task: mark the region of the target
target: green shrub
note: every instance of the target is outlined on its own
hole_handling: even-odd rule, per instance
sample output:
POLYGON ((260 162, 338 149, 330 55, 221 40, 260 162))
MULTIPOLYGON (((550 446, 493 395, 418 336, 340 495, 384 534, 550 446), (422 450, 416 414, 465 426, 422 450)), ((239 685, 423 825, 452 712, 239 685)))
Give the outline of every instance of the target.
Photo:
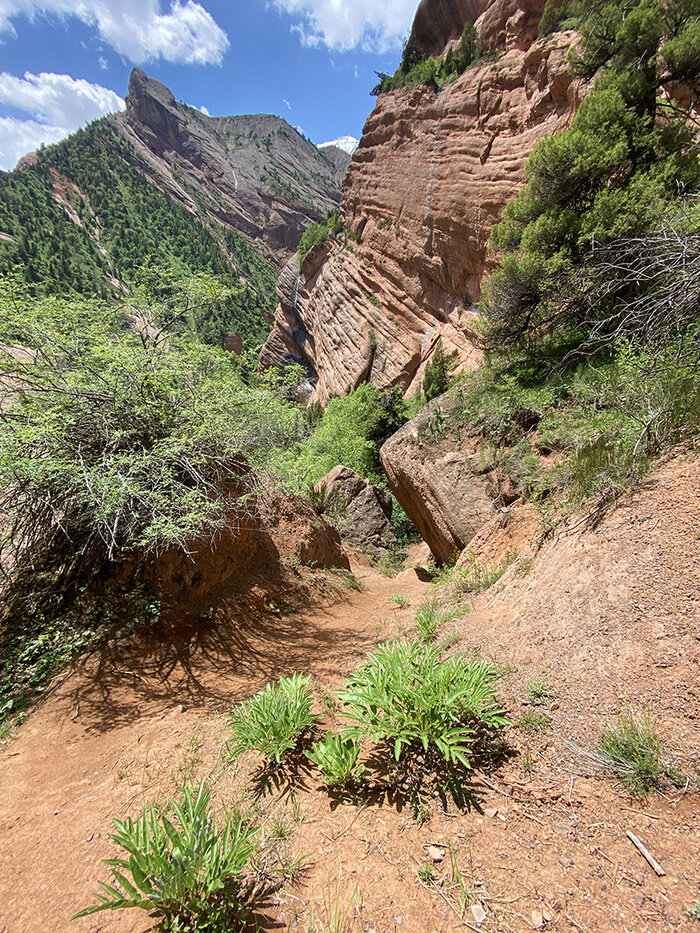
POLYGON ((367 773, 358 762, 361 746, 357 738, 340 736, 331 732, 327 732, 324 740, 316 741, 311 750, 305 753, 307 758, 315 764, 321 773, 322 780, 330 788, 353 786, 360 782, 367 773))
POLYGON ((113 820, 117 831, 109 837, 126 852, 126 857, 104 860, 112 870, 113 883, 99 882, 103 892, 94 894, 98 902, 75 914, 73 919, 102 911, 135 908, 154 913, 163 929, 171 931, 209 931, 213 933, 229 928, 238 915, 239 878, 253 852, 252 838, 257 831, 240 820, 226 820, 221 830, 215 825, 209 811, 210 791, 203 783, 196 792, 185 789, 182 801, 170 804, 175 819, 160 814, 154 806, 145 807, 137 820, 113 820))
POLYGON ((660 758, 661 746, 654 723, 649 713, 636 716, 628 706, 619 716, 616 723, 609 726, 602 733, 600 741, 600 749, 607 758, 612 766, 622 777, 625 784, 630 792, 643 797, 660 784, 662 773, 662 767, 660 758))
POLYGON ((287 754, 295 749, 303 735, 313 728, 317 718, 312 712, 313 694, 309 687, 310 677, 296 674, 291 677, 280 677, 277 686, 270 683, 261 692, 238 705, 232 710, 229 720, 233 735, 228 747, 232 756, 237 757, 247 751, 258 751, 271 763, 279 765, 287 754))
POLYGON ((691 919, 696 921, 700 921, 700 901, 699 901, 689 908, 683 908, 684 913, 691 919))
POLYGON ((458 355, 456 351, 445 356, 441 338, 439 338, 433 356, 430 361, 426 364, 422 386, 423 393, 427 402, 445 393, 450 385, 450 373, 458 363, 458 355))
POLYGON ((301 238, 297 249, 300 268, 305 257, 310 250, 324 242, 331 235, 336 235, 343 231, 344 228, 339 213, 336 211, 329 214, 325 221, 310 224, 304 231, 301 238))
POLYGON ((83 565, 159 553, 171 547, 187 550, 198 537, 213 538, 246 508, 245 501, 258 485, 251 467, 263 466, 273 447, 291 442, 298 430, 298 413, 267 386, 252 388, 241 383, 230 354, 205 346, 189 336, 165 335, 159 310, 139 309, 139 323, 130 322, 122 309, 96 301, 33 300, 21 285, 0 282, 0 381, 3 408, 10 413, 0 422, 0 511, 7 517, 0 542, 3 557, 17 566, 43 548, 64 549, 70 562, 79 554, 83 565), (11 349, 17 342, 27 348, 26 358, 11 349))
POLYGON ((441 659, 438 647, 419 641, 400 641, 379 648, 370 654, 366 663, 353 674, 340 695, 345 705, 343 715, 357 724, 346 729, 347 735, 368 736, 376 743, 388 743, 397 763, 407 751, 421 751, 430 757, 469 767, 471 751, 480 726, 495 728, 506 724, 507 719, 495 700, 495 684, 498 679, 498 672, 486 662, 470 662, 460 656, 441 659))

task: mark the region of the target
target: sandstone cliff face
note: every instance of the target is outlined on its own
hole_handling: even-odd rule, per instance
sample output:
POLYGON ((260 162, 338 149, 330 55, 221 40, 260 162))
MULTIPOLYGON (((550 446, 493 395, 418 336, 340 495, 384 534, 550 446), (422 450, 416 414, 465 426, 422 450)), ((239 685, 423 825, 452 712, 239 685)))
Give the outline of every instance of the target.
POLYGON ((422 0, 413 30, 429 53, 442 50, 460 36, 467 17, 473 18, 492 49, 504 53, 496 61, 479 63, 436 94, 422 85, 379 96, 347 173, 340 210, 345 223, 361 242, 340 237, 307 255, 300 272, 292 260, 281 279, 275 327, 262 354, 262 366, 283 366, 293 360, 307 365, 313 387, 311 399, 325 404, 332 396, 345 394, 367 378, 381 388, 397 385, 410 393, 418 390, 425 366, 441 336, 446 352, 457 350, 462 368, 475 368, 480 358, 463 335, 488 268, 487 249, 490 230, 521 185, 525 161, 539 139, 568 127, 577 106, 581 90, 568 73, 566 55, 574 34, 559 34, 536 42, 537 25, 545 0, 422 0))
POLYGON ((170 89, 135 67, 130 78, 126 112, 111 116, 112 123, 136 149, 155 183, 207 225, 211 220, 245 234, 264 257, 280 268, 289 257, 309 222, 322 218, 339 203, 341 182, 348 162, 330 160, 281 118, 269 115, 212 117, 176 101, 170 89))

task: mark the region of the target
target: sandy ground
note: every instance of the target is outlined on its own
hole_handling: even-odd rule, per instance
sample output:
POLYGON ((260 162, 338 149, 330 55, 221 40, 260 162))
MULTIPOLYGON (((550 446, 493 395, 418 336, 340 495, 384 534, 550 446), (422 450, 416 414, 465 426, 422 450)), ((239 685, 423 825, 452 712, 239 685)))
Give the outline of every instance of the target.
POLYGON ((260 908, 255 920, 261 929, 434 933, 465 928, 487 931, 693 931, 697 926, 681 910, 700 899, 700 798, 696 788, 700 759, 700 459, 681 456, 661 466, 641 490, 592 529, 572 522, 528 561, 531 526, 514 516, 481 550, 523 552, 494 587, 476 598, 463 597, 464 616, 443 626, 456 650, 492 658, 503 672, 500 694, 514 725, 506 730, 509 753, 498 768, 473 781, 473 806, 465 813, 433 806, 430 820, 417 825, 408 810, 377 795, 358 805, 332 799, 309 772, 295 787, 282 786, 255 802, 248 794, 256 756, 245 755, 237 768, 223 759, 227 707, 281 674, 307 670, 315 676, 318 696, 337 687, 373 644, 413 629, 415 605, 435 589, 412 569, 391 580, 358 563, 361 590, 344 592, 333 604, 295 609, 264 593, 257 611, 228 609, 200 631, 122 646, 90 659, 61 681, 6 748, 0 760, 0 929, 8 933, 48 931, 146 931, 150 920, 131 911, 68 922, 71 913, 88 904, 97 881, 108 877, 99 860, 116 853, 107 835, 112 817, 136 814, 144 803, 170 797, 186 781, 209 779, 217 808, 236 802, 255 807, 268 835, 282 835, 291 856, 307 856, 307 869, 299 884, 286 887, 260 908), (667 757, 686 778, 685 785, 636 801, 587 757, 605 724, 625 703, 654 713, 667 757), (517 726, 529 707, 528 686, 534 678, 546 681, 552 695, 535 710, 551 720, 545 730, 530 734, 517 726), (628 840, 627 830, 637 834, 666 872, 658 877, 628 840), (417 869, 440 854, 434 884, 422 884, 417 869), (399 609, 388 597, 402 593, 412 605, 399 609))

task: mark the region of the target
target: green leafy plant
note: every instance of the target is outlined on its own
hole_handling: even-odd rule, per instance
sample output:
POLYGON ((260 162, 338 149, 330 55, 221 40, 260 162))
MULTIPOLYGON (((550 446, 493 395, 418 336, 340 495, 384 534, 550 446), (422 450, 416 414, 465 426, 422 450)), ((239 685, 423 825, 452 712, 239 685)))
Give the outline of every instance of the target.
POLYGON ((688 908, 683 908, 684 913, 691 919, 696 921, 700 921, 700 900, 692 906, 688 908))
POLYGON ((313 694, 309 687, 310 677, 296 674, 291 677, 281 677, 276 686, 270 683, 261 692, 238 705, 232 711, 228 722, 234 732, 228 748, 233 758, 247 751, 258 751, 271 763, 279 765, 287 754, 298 746, 300 738, 313 727, 318 717, 312 712, 313 694))
POLYGON ((389 743, 397 763, 408 749, 421 750, 447 762, 469 767, 470 757, 478 726, 500 727, 508 721, 496 702, 494 689, 499 673, 486 662, 470 662, 460 656, 441 659, 437 646, 420 641, 398 641, 381 647, 370 654, 366 663, 349 678, 346 688, 340 695, 345 704, 344 715, 357 723, 345 730, 350 735, 367 735, 375 742, 389 743))
POLYGON ((368 772, 359 764, 360 744, 357 738, 340 736, 331 732, 327 732, 324 740, 316 741, 311 750, 305 753, 307 758, 319 768, 324 783, 331 788, 355 785, 359 783, 368 772))
POLYGON ((612 769, 619 773, 629 791, 639 796, 645 796, 660 783, 662 775, 661 746, 653 720, 647 711, 637 717, 628 705, 619 715, 616 722, 605 728, 601 735, 599 747, 612 769))
POLYGON ((238 898, 240 876, 255 849, 251 841, 257 830, 241 820, 226 820, 222 829, 216 826, 209 812, 210 792, 203 782, 196 791, 185 789, 182 801, 171 803, 173 819, 159 813, 154 806, 145 807, 138 819, 114 820, 116 831, 109 837, 126 852, 126 857, 108 859, 103 862, 112 869, 113 883, 100 882, 101 892, 94 894, 98 902, 73 915, 73 919, 102 911, 135 908, 154 912, 163 930, 220 931, 236 917, 240 906, 238 898))

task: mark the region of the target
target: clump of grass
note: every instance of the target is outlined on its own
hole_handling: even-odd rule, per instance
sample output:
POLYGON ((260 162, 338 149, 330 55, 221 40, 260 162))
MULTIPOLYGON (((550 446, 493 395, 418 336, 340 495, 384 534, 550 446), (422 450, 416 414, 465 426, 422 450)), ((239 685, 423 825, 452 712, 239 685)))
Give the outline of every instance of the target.
POLYGON ((691 919, 696 921, 700 921, 700 901, 697 901, 692 907, 688 908, 683 908, 683 912, 691 919))
POLYGON ((422 602, 416 612, 416 627, 419 637, 424 641, 435 641, 440 626, 454 618, 458 614, 453 607, 442 605, 433 597, 422 602))
POLYGON ((523 714, 518 723, 518 728, 525 733, 533 733, 543 731, 547 729, 551 722, 550 718, 543 714, 535 712, 527 712, 523 714))
POLYGON ((389 597, 388 601, 393 603, 402 608, 410 607, 410 600, 406 595, 402 594, 396 594, 389 597))
POLYGON ((528 684, 528 697, 531 704, 536 705, 543 705, 548 699, 553 698, 555 694, 546 680, 542 678, 532 680, 528 684))
POLYGON ((311 751, 305 753, 307 758, 319 768, 322 780, 329 788, 354 787, 361 782, 367 773, 359 763, 359 758, 361 747, 359 740, 352 737, 345 737, 327 732, 324 740, 315 742, 311 751))
POLYGON ((419 880, 425 884, 432 884, 437 881, 438 875, 433 865, 425 863, 418 868, 417 873, 419 880))
POLYGON ((599 745, 601 751, 613 769, 620 774, 628 790, 638 796, 645 796, 659 785, 662 776, 661 743, 653 721, 648 711, 637 717, 628 706, 618 716, 616 723, 610 725, 602 732, 599 745))
POLYGON ((481 565, 476 557, 470 556, 466 564, 455 571, 453 581, 455 593, 459 596, 469 594, 478 594, 488 589, 502 577, 510 560, 502 565, 481 565))

